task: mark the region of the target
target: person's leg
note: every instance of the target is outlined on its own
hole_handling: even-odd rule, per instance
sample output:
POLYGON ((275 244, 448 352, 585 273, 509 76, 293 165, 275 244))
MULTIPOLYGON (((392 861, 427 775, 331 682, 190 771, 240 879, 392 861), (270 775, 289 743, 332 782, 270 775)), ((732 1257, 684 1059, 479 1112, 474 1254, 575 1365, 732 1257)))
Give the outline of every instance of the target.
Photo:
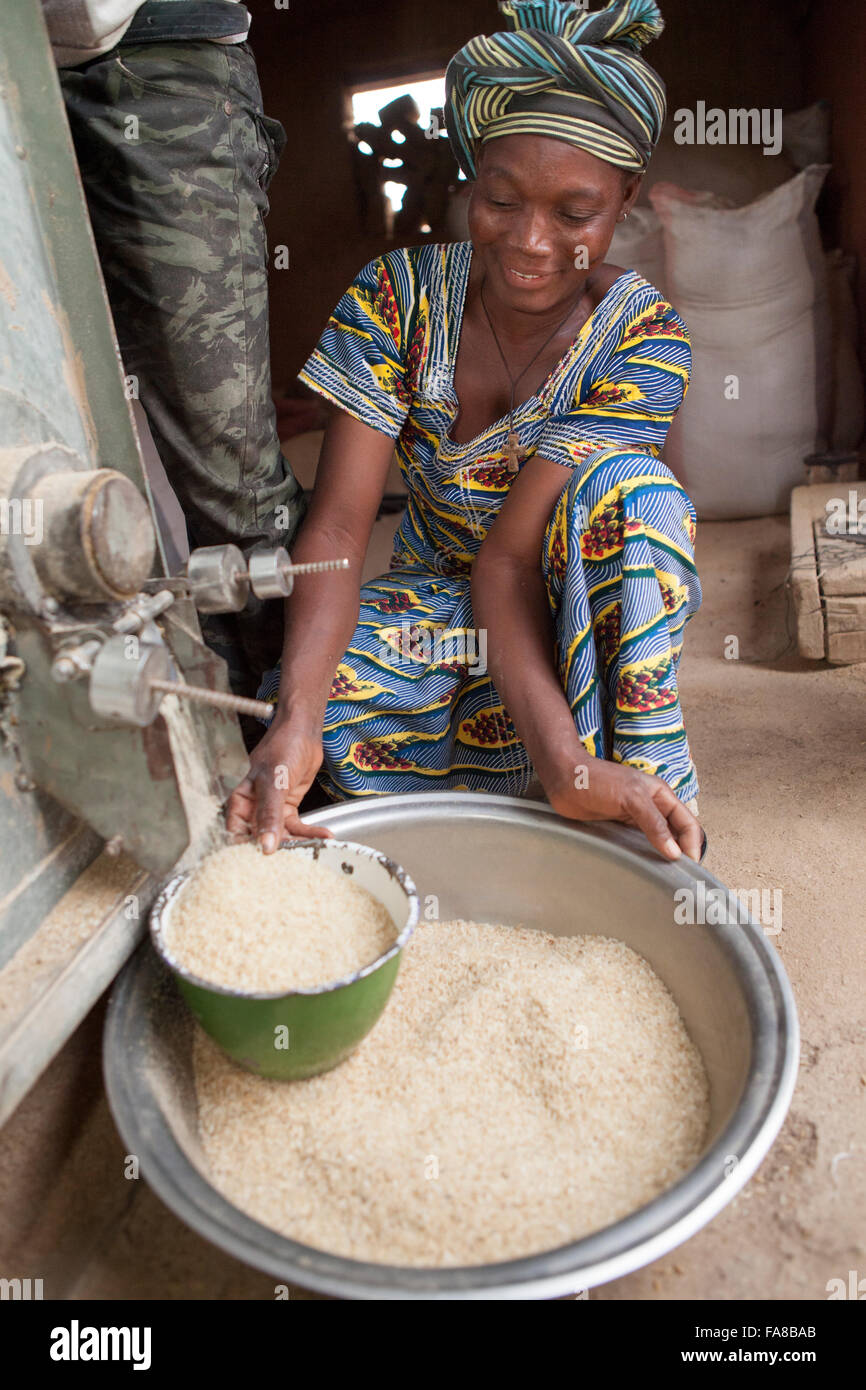
POLYGON ((650 455, 610 452, 588 467, 576 471, 566 485, 546 533, 542 561, 556 626, 560 677, 582 740, 592 755, 622 762, 663 778, 686 805, 697 796, 698 787, 679 704, 677 673, 685 622, 700 605, 700 588, 693 559, 694 518, 685 492, 665 467, 650 455))
MULTIPOLYGON (((266 235, 267 190, 284 138, 281 126, 263 117, 254 57, 248 45, 174 42, 120 46, 91 63, 60 73, 66 105, 126 373, 134 379, 161 459, 186 516, 191 546, 235 543, 247 553, 256 547, 291 543, 303 512, 303 494, 279 446, 270 384, 266 235)), ((254 694, 258 678, 280 655, 283 603, 251 601, 244 614, 202 618, 206 640, 229 660, 231 684, 237 693, 254 694)))
MULTIPOLYGON (((486 671, 486 649, 473 627, 468 576, 441 575, 403 567, 371 581, 361 588, 359 621, 342 661, 338 664, 325 713, 323 733, 324 764, 317 780, 331 800, 390 793, 464 789, 523 795, 529 780, 529 758, 486 671)), ((257 695, 262 700, 276 701, 281 671, 268 672, 257 695)))

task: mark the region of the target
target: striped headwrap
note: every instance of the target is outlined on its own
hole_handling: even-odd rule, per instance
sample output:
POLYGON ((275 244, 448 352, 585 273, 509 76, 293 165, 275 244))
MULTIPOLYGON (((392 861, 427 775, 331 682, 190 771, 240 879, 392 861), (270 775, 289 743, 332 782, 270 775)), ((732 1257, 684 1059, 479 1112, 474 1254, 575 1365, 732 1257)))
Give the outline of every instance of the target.
POLYGON ((539 134, 567 141, 614 165, 637 172, 645 170, 664 121, 666 109, 665 85, 655 71, 638 54, 643 45, 663 31, 663 22, 655 0, 614 0, 599 12, 590 13, 569 0, 506 0, 499 5, 511 30, 472 39, 449 63, 446 76, 446 123, 451 144, 461 168, 470 179, 475 178, 477 146, 490 139, 511 134, 539 134))

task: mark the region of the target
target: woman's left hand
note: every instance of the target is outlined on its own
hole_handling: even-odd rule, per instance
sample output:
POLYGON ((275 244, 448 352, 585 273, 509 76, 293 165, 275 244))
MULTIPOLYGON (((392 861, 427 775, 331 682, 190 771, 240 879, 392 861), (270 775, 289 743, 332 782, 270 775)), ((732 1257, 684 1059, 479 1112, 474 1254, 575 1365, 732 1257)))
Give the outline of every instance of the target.
POLYGON ((570 783, 545 788, 551 805, 561 816, 581 821, 611 820, 638 827, 657 850, 668 859, 675 860, 683 853, 696 861, 700 860, 702 848, 702 830, 699 822, 662 779, 626 765, 589 757, 575 767, 570 783))

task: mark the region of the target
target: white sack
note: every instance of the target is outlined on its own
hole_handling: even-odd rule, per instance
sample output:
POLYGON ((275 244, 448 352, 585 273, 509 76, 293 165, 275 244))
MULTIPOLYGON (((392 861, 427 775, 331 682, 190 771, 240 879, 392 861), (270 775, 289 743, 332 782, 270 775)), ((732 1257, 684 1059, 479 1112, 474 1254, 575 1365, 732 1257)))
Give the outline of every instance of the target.
POLYGON ((656 185, 651 196, 663 226, 668 297, 686 322, 692 342, 693 370, 689 392, 668 437, 664 459, 689 493, 700 517, 721 520, 785 512, 792 487, 804 481, 804 456, 828 447, 832 404, 833 347, 825 265, 814 205, 827 172, 827 165, 810 167, 780 187, 746 207, 724 208, 710 194, 694 195, 672 185, 656 185))

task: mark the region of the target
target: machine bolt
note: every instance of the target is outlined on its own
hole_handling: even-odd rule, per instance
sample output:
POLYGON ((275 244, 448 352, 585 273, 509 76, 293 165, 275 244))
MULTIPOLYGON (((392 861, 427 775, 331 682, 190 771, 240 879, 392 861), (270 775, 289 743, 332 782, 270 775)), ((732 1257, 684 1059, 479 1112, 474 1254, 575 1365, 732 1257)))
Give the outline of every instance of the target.
POLYGON ((74 680, 78 673, 76 665, 72 659, 68 656, 58 656, 52 666, 52 673, 53 679, 59 683, 65 683, 74 680))
POLYGON ((151 596, 139 596, 126 612, 112 624, 112 630, 121 634, 129 634, 139 630, 166 611, 174 602, 174 594, 169 590, 161 590, 151 596))
POLYGON ((118 857, 124 847, 123 836, 118 834, 110 838, 104 845, 104 852, 111 857, 118 857))
POLYGON ((35 784, 23 770, 19 770, 16 774, 14 779, 16 788, 22 792, 32 792, 35 788, 35 784))
POLYGON ((95 638, 73 645, 67 645, 56 655, 51 668, 52 678, 59 683, 67 683, 77 679, 82 675, 89 672, 101 648, 101 642, 95 638))

